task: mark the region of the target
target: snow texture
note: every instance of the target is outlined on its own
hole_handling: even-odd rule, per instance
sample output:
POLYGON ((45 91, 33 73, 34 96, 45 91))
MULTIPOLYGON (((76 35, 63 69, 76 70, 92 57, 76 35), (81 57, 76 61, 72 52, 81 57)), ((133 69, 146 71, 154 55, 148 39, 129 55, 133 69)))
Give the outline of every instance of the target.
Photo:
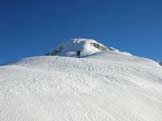
MULTIPOLYGON (((0 121, 162 121, 162 67, 156 62, 146 58, 137 57, 130 54, 126 54, 115 50, 111 50, 105 46, 101 45, 104 49, 98 49, 93 46, 90 47, 85 45, 91 41, 84 39, 83 45, 81 44, 83 39, 76 39, 75 45, 62 46, 64 49, 57 54, 52 52, 48 55, 60 55, 73 56, 75 55, 68 52, 72 51, 73 52, 81 48, 82 58, 77 58, 58 56, 42 56, 26 58, 15 62, 0 66, 0 121), (79 45, 76 44, 79 40, 79 45)), ((96 41, 93 42, 98 44, 96 41)))

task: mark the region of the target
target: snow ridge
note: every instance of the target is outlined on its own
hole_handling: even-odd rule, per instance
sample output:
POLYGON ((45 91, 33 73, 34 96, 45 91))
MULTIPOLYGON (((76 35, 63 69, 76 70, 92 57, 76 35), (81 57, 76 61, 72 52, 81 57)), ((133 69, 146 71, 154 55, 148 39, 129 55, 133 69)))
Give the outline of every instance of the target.
POLYGON ((59 56, 41 56, 26 58, 20 60, 6 65, 0 66, 0 121, 161 121, 162 117, 162 68, 158 63, 150 59, 138 57, 120 52, 115 49, 113 50, 93 40, 75 39, 69 42, 62 44, 63 50, 56 52, 52 51, 49 55, 61 55, 59 56), (82 53, 82 58, 70 58, 76 55, 68 52, 74 52, 79 49, 82 53))

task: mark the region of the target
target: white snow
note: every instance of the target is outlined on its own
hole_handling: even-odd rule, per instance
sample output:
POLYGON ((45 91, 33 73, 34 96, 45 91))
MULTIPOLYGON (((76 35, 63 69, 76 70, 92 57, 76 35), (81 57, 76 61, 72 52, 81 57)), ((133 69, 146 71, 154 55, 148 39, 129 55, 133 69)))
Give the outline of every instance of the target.
POLYGON ((84 58, 77 58, 57 56, 42 56, 26 58, 6 65, 0 66, 0 121, 161 121, 162 117, 162 67, 156 62, 152 60, 135 56, 117 51, 102 51, 92 47, 82 46, 83 48, 78 48, 79 44, 77 48, 73 47, 67 46, 66 50, 63 51, 62 55, 69 56, 66 52, 73 50, 73 54, 78 49, 85 53, 81 56, 84 58), (85 48, 85 51, 81 49, 85 48))
POLYGON ((76 57, 77 51, 81 51, 81 57, 83 57, 94 54, 107 51, 116 52, 124 54, 131 55, 131 54, 124 52, 120 52, 116 49, 111 47, 107 47, 104 45, 92 39, 89 39, 80 38, 76 39, 72 39, 61 44, 55 49, 52 51, 46 54, 49 55, 57 55, 61 56, 76 57))

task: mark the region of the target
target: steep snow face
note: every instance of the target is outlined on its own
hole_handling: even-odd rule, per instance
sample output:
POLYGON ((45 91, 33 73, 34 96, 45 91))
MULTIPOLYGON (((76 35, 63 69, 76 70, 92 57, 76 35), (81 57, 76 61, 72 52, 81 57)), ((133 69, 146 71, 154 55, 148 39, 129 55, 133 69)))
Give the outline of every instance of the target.
POLYGON ((26 58, 10 64, 2 66, 0 66, 0 121, 161 121, 162 117, 162 68, 158 63, 149 59, 126 55, 120 53, 116 53, 109 51, 96 54, 83 58, 75 58, 55 56, 46 56, 26 58))
POLYGON ((110 47, 106 47, 106 46, 92 39, 84 39, 80 38, 78 39, 73 39, 69 41, 63 43, 55 49, 47 54, 48 55, 55 55, 64 56, 73 57, 77 57, 77 51, 81 51, 80 52, 81 57, 83 57, 91 55, 97 53, 108 51, 119 52, 119 51, 115 49, 110 47))

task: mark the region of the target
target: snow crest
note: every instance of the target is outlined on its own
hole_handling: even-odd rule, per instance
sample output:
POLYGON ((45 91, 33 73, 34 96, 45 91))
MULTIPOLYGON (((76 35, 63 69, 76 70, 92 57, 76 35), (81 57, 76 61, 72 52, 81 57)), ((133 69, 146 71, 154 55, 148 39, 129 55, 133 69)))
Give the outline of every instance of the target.
POLYGON ((76 58, 57 56, 42 56, 26 58, 20 60, 6 65, 0 66, 0 121, 161 121, 162 117, 162 67, 156 62, 149 59, 121 53, 106 47, 104 45, 100 44, 93 40, 76 39, 63 44, 63 49, 60 51, 54 52, 56 51, 51 52, 50 55, 60 55, 75 56, 69 52, 75 52, 78 48, 82 50, 82 56, 89 54, 92 55, 85 58, 76 58))

